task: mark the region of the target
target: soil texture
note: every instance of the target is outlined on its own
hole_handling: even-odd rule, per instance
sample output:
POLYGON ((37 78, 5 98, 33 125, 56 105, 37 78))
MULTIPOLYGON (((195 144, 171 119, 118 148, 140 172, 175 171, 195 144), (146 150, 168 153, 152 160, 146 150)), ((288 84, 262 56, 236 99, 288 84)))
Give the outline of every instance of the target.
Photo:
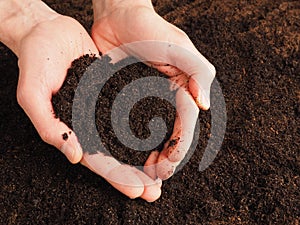
MULTIPOLYGON (((225 98, 228 118, 225 137, 221 148, 214 162, 204 172, 199 172, 199 165, 210 134, 210 111, 199 112, 200 129, 198 145, 189 162, 174 176, 162 184, 162 197, 153 203, 148 203, 140 199, 131 200, 117 191, 103 179, 82 166, 70 164, 61 152, 43 142, 26 115, 17 103, 16 96, 18 74, 17 57, 7 48, 0 43, 0 212, 0 224, 291 224, 298 225, 300 221, 300 64, 300 2, 295 0, 257 1, 229 0, 152 0, 156 11, 167 20, 185 31, 198 49, 216 67, 217 73, 216 78, 220 84, 225 98)), ((124 68, 120 73, 120 78, 113 77, 99 95, 97 120, 104 120, 103 124, 97 127, 100 133, 109 130, 109 124, 105 122, 110 111, 111 100, 122 87, 141 76, 151 75, 162 76, 141 63, 124 68)), ((148 99, 137 104, 131 112, 131 117, 139 123, 130 124, 136 136, 144 138, 148 135, 147 125, 152 115, 163 115, 172 129, 174 109, 165 102, 154 103, 159 99, 148 99), (155 110, 143 117, 142 109, 156 104, 155 110), (150 106, 143 105, 151 101, 150 106), (160 109, 156 107, 164 104, 160 109)), ((93 14, 91 1, 77 0, 45 0, 50 7, 62 14, 74 17, 90 32, 93 14)), ((145 159, 145 153, 136 151, 126 154, 127 149, 120 150, 121 146, 111 132, 107 132, 107 148, 118 149, 116 156, 128 163, 140 163, 131 159, 137 157, 138 161, 145 159)))

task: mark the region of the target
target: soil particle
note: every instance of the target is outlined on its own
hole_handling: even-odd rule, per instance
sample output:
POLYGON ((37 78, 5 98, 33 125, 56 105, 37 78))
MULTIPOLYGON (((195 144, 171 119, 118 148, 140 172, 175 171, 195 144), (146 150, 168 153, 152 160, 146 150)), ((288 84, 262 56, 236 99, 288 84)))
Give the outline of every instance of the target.
MULTIPOLYGON (((133 165, 143 165, 150 152, 142 151, 137 151, 127 147, 120 142, 112 127, 111 116, 112 105, 119 91, 123 89, 128 84, 137 79, 148 76, 157 77, 164 77, 166 76, 140 63, 127 66, 113 75, 104 86, 101 91, 97 100, 95 110, 96 114, 95 119, 97 129, 102 142, 106 150, 115 157, 123 162, 133 165)), ((106 56, 99 59, 93 56, 86 55, 74 61, 69 69, 64 83, 59 91, 52 97, 52 101, 55 114, 62 121, 72 128, 72 113, 73 99, 80 80, 90 65, 97 59, 97 65, 105 64, 105 68, 114 67, 110 62, 110 58, 106 56)), ((137 102, 131 110, 130 115, 130 128, 137 138, 145 139, 150 135, 150 131, 148 125, 151 119, 155 116, 162 117, 165 121, 168 128, 164 141, 171 135, 175 118, 175 109, 166 101, 157 97, 148 97, 137 102)), ((82 146, 88 146, 82 150, 92 154, 102 151, 109 154, 101 149, 97 149, 98 143, 91 138, 93 134, 92 127, 86 127, 82 133, 78 137, 82 146), (85 140, 88 140, 87 144, 85 140)), ((82 118, 86 115, 85 103, 82 103, 78 112, 79 112, 82 118)), ((127 104, 125 100, 119 107, 116 111, 121 111, 123 106, 127 104)), ((134 95, 139 96, 139 89, 135 89, 133 92, 134 95)), ((91 89, 81 90, 88 95, 91 89)), ((162 150, 163 142, 155 149, 162 150)), ((170 145, 176 144, 178 140, 172 140, 170 145)), ((175 92, 170 92, 170 96, 175 97, 175 92)), ((124 118, 118 118, 119 120, 124 118)))
POLYGON ((169 143, 168 147, 171 147, 177 145, 177 144, 180 139, 180 136, 179 138, 170 140, 169 143))
MULTIPOLYGON (((82 166, 71 164, 60 151, 42 141, 31 122, 17 103, 16 96, 18 77, 17 57, 0 43, 0 203, 0 224, 189 224, 299 224, 300 218, 300 129, 299 124, 300 100, 299 96, 300 84, 300 59, 299 27, 300 3, 295 0, 265 0, 255 1, 233 0, 152 0, 158 14, 185 31, 196 47, 216 68, 217 73, 216 77, 222 87, 227 109, 227 128, 222 146, 214 162, 205 171, 199 172, 199 164, 207 144, 207 136, 210 132, 210 112, 199 111, 199 120, 201 126, 197 148, 188 163, 171 178, 162 184, 162 197, 153 203, 148 203, 140 199, 132 200, 125 197, 99 176, 82 166)), ((103 105, 97 113, 97 120, 103 121, 97 130, 106 136, 111 149, 115 149, 114 156, 124 162, 135 164, 147 157, 144 152, 135 151, 131 152, 117 141, 107 122, 112 95, 140 75, 150 75, 157 72, 141 64, 130 66, 127 72, 119 72, 123 76, 114 77, 103 91, 98 104, 103 105)), ((62 14, 74 17, 87 29, 91 29, 93 18, 92 1, 78 0, 44 0, 53 8, 62 14)), ((140 102, 132 110, 135 120, 130 122, 134 135, 145 139, 150 134, 147 124, 152 117, 137 116, 148 103, 140 102)), ((172 118, 174 111, 166 111, 166 105, 162 105, 159 111, 155 110, 152 115, 158 112, 166 113, 164 117, 172 130, 172 118)), ((158 100, 150 97, 149 102, 158 100)))
POLYGON ((65 132, 62 136, 63 140, 66 140, 64 141, 68 140, 68 134, 66 133, 65 132))

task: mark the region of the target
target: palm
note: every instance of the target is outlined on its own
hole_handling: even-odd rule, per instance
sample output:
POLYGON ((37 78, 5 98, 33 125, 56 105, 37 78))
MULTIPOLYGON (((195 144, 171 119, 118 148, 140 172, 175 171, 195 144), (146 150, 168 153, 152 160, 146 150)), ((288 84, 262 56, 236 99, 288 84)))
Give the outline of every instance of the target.
POLYGON ((29 81, 35 83, 37 77, 39 82, 46 84, 49 89, 47 91, 52 94, 59 90, 65 78, 67 69, 69 68, 72 61, 77 58, 85 54, 97 53, 97 50, 93 42, 82 26, 75 20, 64 16, 63 16, 58 16, 56 19, 42 23, 35 28, 22 42, 19 58, 19 64, 21 72, 19 85, 22 86, 22 81, 29 81), (36 77, 31 75, 36 74, 40 76, 36 77))
POLYGON ((144 184, 154 183, 150 178, 140 172, 129 167, 120 165, 116 160, 104 156, 100 154, 91 155, 87 154, 82 155, 82 150, 80 155, 72 152, 66 153, 64 147, 67 143, 70 149, 74 149, 79 145, 76 137, 73 132, 69 133, 70 129, 63 123, 54 117, 51 102, 52 95, 59 90, 63 83, 66 75, 66 72, 73 60, 85 54, 97 54, 98 51, 93 41, 81 25, 76 21, 68 17, 58 16, 56 19, 48 21, 39 25, 31 31, 29 36, 24 39, 20 47, 19 62, 20 72, 18 92, 18 96, 19 102, 32 120, 36 128, 42 137, 46 142, 55 146, 63 151, 72 163, 81 161, 81 163, 105 178, 114 186, 121 191, 131 197, 141 197, 152 201, 156 199, 160 196, 160 187, 156 185, 144 189, 144 184), (66 142, 61 138, 64 133, 70 134, 66 142), (130 179, 126 179, 125 186, 122 179, 125 173, 130 179), (95 171, 99 166, 105 166, 95 171))
POLYGON ((191 44, 188 39, 185 33, 163 19, 151 8, 138 5, 137 6, 128 8, 121 8, 95 21, 92 30, 92 36, 98 48, 104 53, 105 53, 114 48, 126 43, 149 40, 164 41, 183 44, 191 44))
MULTIPOLYGON (((95 20, 92 31, 92 36, 99 50, 104 54, 117 47, 123 44, 135 42, 151 41, 153 43, 170 43, 167 45, 164 44, 160 49, 155 44, 153 48, 142 46, 124 49, 126 54, 141 57, 146 55, 151 56, 160 56, 153 58, 161 60, 151 60, 148 64, 169 76, 172 81, 182 88, 177 91, 176 98, 177 111, 180 116, 176 119, 173 132, 170 140, 182 140, 170 148, 167 142, 163 151, 159 154, 155 150, 150 156, 145 165, 144 170, 154 180, 157 176, 162 179, 167 179, 172 175, 176 167, 184 157, 191 143, 192 135, 190 131, 193 131, 199 111, 198 107, 205 109, 209 109, 209 89, 215 73, 214 68, 198 51, 185 33, 181 30, 166 21, 156 13, 153 8, 148 5, 139 5, 142 3, 136 3, 127 7, 121 5, 95 20), (183 54, 177 52, 176 48, 169 48, 170 45, 178 46, 183 50, 183 54)), ((114 55, 117 60, 123 57, 114 55)))
POLYGON ((19 102, 32 121, 43 140, 48 143, 53 145, 64 152, 70 161, 74 163, 81 159, 82 154, 74 154, 72 149, 78 148, 78 143, 75 135, 72 135, 68 141, 64 142, 61 137, 62 134, 70 130, 67 126, 54 117, 51 102, 52 94, 58 91, 62 84, 65 78, 67 70, 73 60, 85 54, 97 53, 97 49, 92 40, 82 26, 76 20, 63 16, 59 15, 55 18, 41 23, 34 27, 29 34, 21 42, 19 49, 19 64, 20 72, 17 96, 19 102), (63 147, 68 145, 70 147, 63 147))

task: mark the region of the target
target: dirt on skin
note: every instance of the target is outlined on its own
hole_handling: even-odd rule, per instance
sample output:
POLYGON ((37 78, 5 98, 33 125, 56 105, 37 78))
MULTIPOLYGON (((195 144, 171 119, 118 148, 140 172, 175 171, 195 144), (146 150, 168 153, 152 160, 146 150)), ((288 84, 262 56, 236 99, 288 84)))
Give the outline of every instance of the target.
MULTIPOLYGON (((127 85, 140 78, 151 77, 160 77, 167 78, 164 74, 160 73, 156 70, 148 67, 142 63, 130 63, 130 60, 125 59, 115 64, 110 63, 111 58, 107 56, 103 56, 98 58, 92 55, 86 55, 74 61, 67 73, 65 81, 60 89, 52 98, 52 103, 56 117, 57 117, 71 128, 74 129, 72 118, 72 110, 75 92, 79 92, 84 97, 80 102, 80 106, 77 112, 80 119, 79 124, 76 128, 81 130, 75 130, 80 142, 83 147, 83 151, 92 154, 99 152, 106 152, 98 145, 99 137, 94 138, 93 126, 85 125, 86 118, 88 117, 90 110, 92 115, 95 115, 95 120, 87 123, 95 123, 99 136, 106 150, 116 158, 121 161, 129 164, 143 166, 147 158, 151 151, 141 151, 148 146, 136 146, 139 151, 130 148, 121 143, 113 129, 112 124, 112 106, 119 92, 127 85), (109 80, 105 83, 103 87, 97 87, 97 90, 101 90, 96 101, 91 104, 89 100, 92 87, 99 85, 96 77, 109 76, 109 80), (78 90, 82 76, 96 76, 88 86, 78 90), (121 69, 114 69, 120 65, 124 65, 128 65, 121 69), (117 73, 109 72, 113 70, 117 70, 117 73), (95 67, 89 67, 93 62, 95 67), (105 67, 105 71, 100 70, 105 67), (103 75, 104 71, 108 75, 103 75)), ((150 96, 146 98, 140 98, 142 89, 147 89, 154 88, 145 81, 143 86, 135 86, 128 96, 121 97, 121 104, 115 105, 116 115, 117 124, 121 124, 122 120, 126 119, 124 112, 124 105, 129 104, 128 99, 136 98, 139 99, 134 105, 129 114, 129 124, 127 124, 137 138, 144 139, 148 138, 151 134, 150 132, 149 123, 153 117, 159 117, 163 118, 168 129, 164 139, 155 149, 162 150, 164 144, 170 137, 173 129, 176 112, 175 108, 165 100, 156 97, 150 96)), ((157 85, 157 87, 164 88, 165 92, 169 92, 169 98, 175 99, 175 95, 176 91, 170 91, 169 85, 165 86, 157 85)), ((127 137, 126 127, 119 127, 119 133, 123 135, 122 140, 127 137)), ((64 133, 61 138, 68 140, 68 133, 64 133)), ((171 140, 170 144, 175 145, 177 140, 171 140)), ((159 140, 154 139, 155 143, 160 143, 159 140)))
MULTIPOLYGON (((239 0, 211 1, 197 0, 162 0, 153 2, 157 12, 170 22, 182 29, 189 35, 197 48, 215 65, 217 72, 216 77, 220 84, 225 98, 228 118, 226 132, 222 147, 212 165, 202 173, 197 170, 210 133, 210 111, 200 112, 199 117, 201 125, 197 148, 188 163, 174 176, 163 183, 161 198, 152 204, 139 199, 131 200, 119 193, 103 179, 82 166, 70 164, 64 156, 53 147, 43 143, 29 120, 16 101, 16 90, 18 78, 17 58, 4 46, 0 44, 0 178, 0 224, 295 224, 299 224, 300 216, 300 124, 300 67, 299 63, 300 29, 300 1, 277 0, 272 2, 265 0, 248 2, 239 0)), ((92 2, 47 0, 46 3, 60 13, 74 17, 90 30, 92 22, 92 2)), ((139 64, 128 68, 130 77, 122 77, 127 82, 115 83, 116 87, 121 87, 139 74, 152 74, 152 68, 139 64)), ((145 128, 141 136, 147 135, 147 118, 138 125, 145 128)), ((172 123, 170 116, 174 113, 167 111, 165 117, 172 123)), ((138 157, 139 152, 135 151, 129 158, 138 157)), ((142 106, 137 104, 137 111, 141 113, 142 106)), ((120 155, 123 161, 128 155, 120 155)), ((132 110, 132 115, 138 114, 132 110)))

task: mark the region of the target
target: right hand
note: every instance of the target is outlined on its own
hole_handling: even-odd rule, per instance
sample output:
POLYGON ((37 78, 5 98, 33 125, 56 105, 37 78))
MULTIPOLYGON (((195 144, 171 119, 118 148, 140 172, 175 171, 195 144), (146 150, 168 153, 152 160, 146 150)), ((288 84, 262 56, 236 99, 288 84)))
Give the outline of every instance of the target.
POLYGON ((31 2, 25 7, 20 7, 20 14, 16 14, 15 22, 18 26, 18 31, 20 35, 15 35, 14 30, 6 37, 3 37, 4 43, 15 52, 19 59, 18 63, 20 72, 17 93, 17 99, 19 103, 29 117, 43 140, 61 150, 72 163, 76 163, 80 162, 103 177, 115 187, 123 193, 131 198, 141 197, 149 201, 154 201, 161 195, 160 185, 155 183, 152 179, 140 171, 128 166, 121 165, 112 158, 108 157, 103 157, 99 154, 94 155, 84 154, 75 134, 65 124, 55 117, 51 102, 52 95, 56 93, 61 87, 65 79, 67 70, 70 66, 73 60, 85 54, 93 54, 98 55, 98 51, 93 41, 83 27, 75 20, 69 17, 63 16, 53 11, 41 1, 31 0, 27 0, 18 4, 24 4, 31 2), (61 136, 66 133, 69 135, 67 141, 61 136), (25 19, 27 26, 21 26, 25 19), (100 173, 95 168, 102 168, 100 173), (34 16, 30 21, 32 13, 34 16))

